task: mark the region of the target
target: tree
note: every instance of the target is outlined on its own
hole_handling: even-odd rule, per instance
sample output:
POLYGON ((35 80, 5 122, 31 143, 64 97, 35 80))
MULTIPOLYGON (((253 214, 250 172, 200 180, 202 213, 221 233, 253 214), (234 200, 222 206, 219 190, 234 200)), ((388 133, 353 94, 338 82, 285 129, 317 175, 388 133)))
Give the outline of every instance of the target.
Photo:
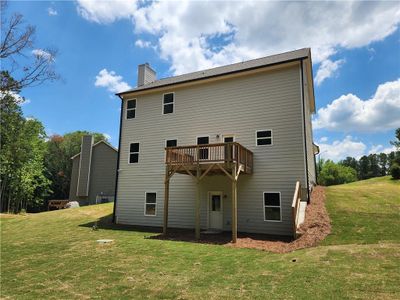
POLYGON ((335 164, 332 160, 328 160, 322 165, 322 169, 318 180, 320 184, 326 186, 346 183, 353 182, 357 180, 357 172, 353 168, 339 164, 335 164))
POLYGON ((51 197, 55 199, 67 199, 69 195, 70 181, 72 169, 72 164, 71 157, 80 152, 82 136, 89 134, 93 135, 95 143, 101 140, 108 141, 103 134, 99 133, 84 131, 76 131, 74 132, 68 133, 63 136, 58 135, 54 135, 50 137, 47 143, 47 153, 45 161, 45 165, 48 172, 47 177, 52 181, 51 187, 52 191, 51 197))
POLYGON ((9 211, 18 212, 22 209, 26 209, 41 205, 44 197, 49 191, 49 181, 44 175, 44 164, 43 164, 46 147, 45 146, 45 133, 43 125, 36 119, 24 119, 19 103, 22 100, 9 92, 1 95, 1 103, 0 101, 1 113, 0 127, 1 133, 0 153, 1 201, 1 211, 9 211))
POLYGON ((4 17, 4 13, 7 7, 6 1, 1 1, 2 18, 1 19, 1 28, 0 57, 2 61, 2 69, 0 73, 0 90, 3 94, 6 91, 18 91, 25 87, 38 85, 48 81, 52 81, 59 78, 54 69, 56 50, 48 48, 44 49, 33 49, 35 40, 35 27, 30 25, 24 25, 23 15, 15 13, 8 19, 4 17), (13 78, 13 80, 8 79, 13 78))
POLYGON ((395 134, 396 140, 389 142, 396 147, 399 152, 400 150, 400 128, 397 128, 395 132, 395 134))
POLYGON ((368 178, 377 177, 379 177, 381 173, 381 172, 378 161, 378 156, 375 154, 371 154, 368 156, 369 164, 368 178))
POLYGON ((369 175, 369 161, 368 157, 364 155, 364 156, 361 157, 359 161, 358 176, 359 179, 367 179, 369 175))
POLYGON ((384 176, 387 175, 388 171, 388 155, 385 153, 380 153, 378 156, 378 162, 380 170, 380 176, 384 176))
POLYGON ((343 160, 338 163, 344 166, 350 167, 356 170, 358 170, 359 167, 357 159, 356 159, 353 157, 345 157, 347 158, 343 160))

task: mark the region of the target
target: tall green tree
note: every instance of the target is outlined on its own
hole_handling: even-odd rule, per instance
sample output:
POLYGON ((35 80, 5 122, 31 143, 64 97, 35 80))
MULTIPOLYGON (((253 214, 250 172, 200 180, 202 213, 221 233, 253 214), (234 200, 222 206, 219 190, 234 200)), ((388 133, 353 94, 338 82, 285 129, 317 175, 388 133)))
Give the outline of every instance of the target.
POLYGON ((319 184, 327 186, 346 183, 353 182, 357 180, 357 174, 356 170, 350 167, 341 164, 337 164, 330 160, 325 161, 327 162, 323 162, 321 171, 318 180, 319 184))
POLYGON ((51 185, 52 193, 50 197, 54 199, 67 199, 69 195, 69 191, 72 168, 72 164, 71 157, 80 152, 81 142, 83 136, 89 134, 93 135, 95 143, 101 140, 107 141, 106 137, 100 133, 84 131, 77 131, 68 133, 63 136, 59 135, 54 135, 50 137, 47 143, 47 155, 45 161, 45 165, 48 172, 47 175, 52 183, 51 185))

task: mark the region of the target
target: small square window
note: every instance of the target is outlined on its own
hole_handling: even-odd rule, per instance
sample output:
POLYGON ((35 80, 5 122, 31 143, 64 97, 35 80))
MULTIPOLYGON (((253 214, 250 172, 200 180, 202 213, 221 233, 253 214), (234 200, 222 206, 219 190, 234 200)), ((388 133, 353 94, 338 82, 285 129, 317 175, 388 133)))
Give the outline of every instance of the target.
POLYGON ((256 134, 256 142, 257 146, 268 145, 272 145, 272 131, 270 130, 266 130, 264 131, 257 131, 256 134))
POLYGON ((176 147, 177 145, 177 140, 175 139, 173 140, 167 140, 166 143, 166 147, 176 147))

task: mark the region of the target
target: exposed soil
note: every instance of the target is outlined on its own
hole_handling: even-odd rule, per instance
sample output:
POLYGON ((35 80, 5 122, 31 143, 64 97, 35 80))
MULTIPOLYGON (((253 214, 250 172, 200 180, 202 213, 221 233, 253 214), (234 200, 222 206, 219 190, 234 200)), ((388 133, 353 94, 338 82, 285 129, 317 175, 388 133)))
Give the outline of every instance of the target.
POLYGON ((313 189, 310 203, 307 207, 305 221, 299 228, 300 235, 295 241, 289 237, 272 236, 261 234, 256 234, 238 233, 238 238, 236 244, 231 243, 231 233, 227 232, 216 234, 201 234, 201 239, 196 241, 193 230, 175 229, 168 229, 167 236, 162 235, 150 236, 149 239, 155 239, 192 242, 223 245, 231 247, 244 248, 252 248, 279 253, 284 253, 293 251, 299 249, 316 246, 321 241, 331 232, 331 225, 329 216, 325 207, 325 191, 323 187, 318 186, 313 189))

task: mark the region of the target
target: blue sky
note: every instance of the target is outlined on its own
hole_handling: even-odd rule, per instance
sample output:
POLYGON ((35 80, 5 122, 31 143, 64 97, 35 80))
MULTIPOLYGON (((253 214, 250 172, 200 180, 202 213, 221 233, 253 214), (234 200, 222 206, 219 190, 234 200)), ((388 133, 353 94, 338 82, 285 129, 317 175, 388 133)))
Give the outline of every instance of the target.
POLYGON ((291 3, 267 2, 168 2, 102 1, 83 1, 28 2, 10 1, 6 15, 16 12, 22 13, 27 23, 35 25, 37 30, 35 49, 54 48, 58 50, 54 66, 63 79, 37 87, 25 89, 20 94, 29 100, 22 106, 25 116, 37 118, 42 121, 48 134, 62 134, 76 130, 88 130, 107 134, 112 144, 117 145, 118 141, 120 100, 113 93, 136 85, 137 65, 148 61, 156 71, 159 78, 207 68, 305 47, 312 47, 317 113, 314 117, 314 139, 321 147, 323 157, 337 160, 347 155, 358 156, 371 152, 390 151, 395 128, 400 127, 400 5, 395 2, 376 3, 372 2, 291 3))

